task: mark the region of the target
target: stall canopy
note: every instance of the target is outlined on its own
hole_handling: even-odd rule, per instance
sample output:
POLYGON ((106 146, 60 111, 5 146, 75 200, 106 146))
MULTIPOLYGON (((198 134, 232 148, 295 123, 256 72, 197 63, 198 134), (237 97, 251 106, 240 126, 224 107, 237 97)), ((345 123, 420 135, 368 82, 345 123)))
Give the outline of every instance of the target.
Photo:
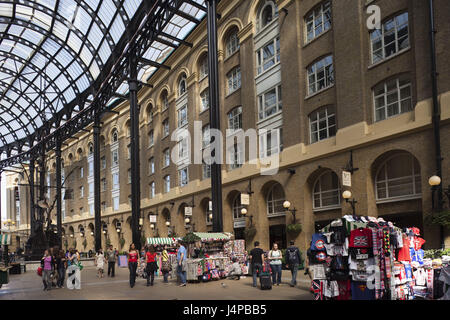
POLYGON ((11 235, 9 234, 0 234, 0 245, 11 245, 11 235))
POLYGON ((155 238, 147 238, 147 244, 158 245, 165 244, 169 245, 173 245, 174 244, 176 240, 175 238, 167 237, 157 237, 155 238))
POLYGON ((227 233, 207 233, 195 232, 194 234, 200 238, 201 238, 202 241, 213 241, 230 240, 231 238, 231 234, 227 233))

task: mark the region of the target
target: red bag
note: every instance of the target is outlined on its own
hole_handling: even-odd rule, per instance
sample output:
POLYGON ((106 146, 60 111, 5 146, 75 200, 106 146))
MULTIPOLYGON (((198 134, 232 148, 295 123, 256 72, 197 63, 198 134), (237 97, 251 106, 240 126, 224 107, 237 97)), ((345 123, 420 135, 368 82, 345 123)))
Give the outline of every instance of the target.
POLYGON ((40 276, 42 276, 42 267, 38 267, 37 271, 37 275, 40 276))

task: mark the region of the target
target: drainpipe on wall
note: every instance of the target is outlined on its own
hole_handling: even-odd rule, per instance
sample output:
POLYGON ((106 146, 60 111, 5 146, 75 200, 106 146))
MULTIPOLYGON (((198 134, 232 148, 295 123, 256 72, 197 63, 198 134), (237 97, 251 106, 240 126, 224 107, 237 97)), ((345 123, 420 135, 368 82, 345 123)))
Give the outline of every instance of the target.
MULTIPOLYGON (((433 111, 432 120, 434 136, 436 169, 436 175, 442 179, 442 162, 440 138, 440 110, 438 98, 437 79, 436 54, 435 43, 435 35, 436 31, 435 28, 433 0, 429 0, 430 20, 430 29, 431 61, 432 94, 433 104, 433 111)), ((443 206, 442 181, 437 190, 437 212, 442 212, 443 206)), ((440 226, 440 236, 441 248, 445 248, 443 226, 440 226)))

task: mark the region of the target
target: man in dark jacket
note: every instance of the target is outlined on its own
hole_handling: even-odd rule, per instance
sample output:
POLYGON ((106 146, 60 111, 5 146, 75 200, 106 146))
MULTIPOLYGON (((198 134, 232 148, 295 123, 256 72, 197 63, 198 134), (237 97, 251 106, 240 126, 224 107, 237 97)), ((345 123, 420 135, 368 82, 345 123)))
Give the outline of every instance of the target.
POLYGON ((301 258, 300 251, 297 247, 294 246, 294 241, 290 240, 290 245, 287 249, 285 255, 286 263, 286 267, 290 269, 292 275, 292 279, 290 285, 292 287, 294 287, 297 283, 296 279, 297 277, 298 268, 301 262, 301 258))

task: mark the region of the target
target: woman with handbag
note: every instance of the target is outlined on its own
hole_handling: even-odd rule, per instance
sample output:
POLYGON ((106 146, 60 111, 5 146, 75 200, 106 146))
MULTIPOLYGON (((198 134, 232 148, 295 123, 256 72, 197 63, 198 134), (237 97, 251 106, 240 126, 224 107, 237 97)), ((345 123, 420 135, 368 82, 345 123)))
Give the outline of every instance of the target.
POLYGON ((150 245, 147 249, 145 256, 146 267, 147 281, 147 286, 153 286, 154 279, 154 275, 158 268, 156 261, 156 254, 155 249, 153 245, 150 245))
POLYGON ((135 245, 133 242, 130 246, 128 256, 128 265, 130 273, 130 287, 133 288, 135 284, 136 277, 136 273, 137 269, 140 264, 140 262, 139 251, 135 249, 135 245))
POLYGON ((164 282, 164 283, 168 283, 168 278, 169 274, 172 270, 172 267, 169 260, 169 255, 167 249, 167 245, 165 245, 163 249, 161 259, 162 257, 162 263, 161 270, 163 274, 164 282))

